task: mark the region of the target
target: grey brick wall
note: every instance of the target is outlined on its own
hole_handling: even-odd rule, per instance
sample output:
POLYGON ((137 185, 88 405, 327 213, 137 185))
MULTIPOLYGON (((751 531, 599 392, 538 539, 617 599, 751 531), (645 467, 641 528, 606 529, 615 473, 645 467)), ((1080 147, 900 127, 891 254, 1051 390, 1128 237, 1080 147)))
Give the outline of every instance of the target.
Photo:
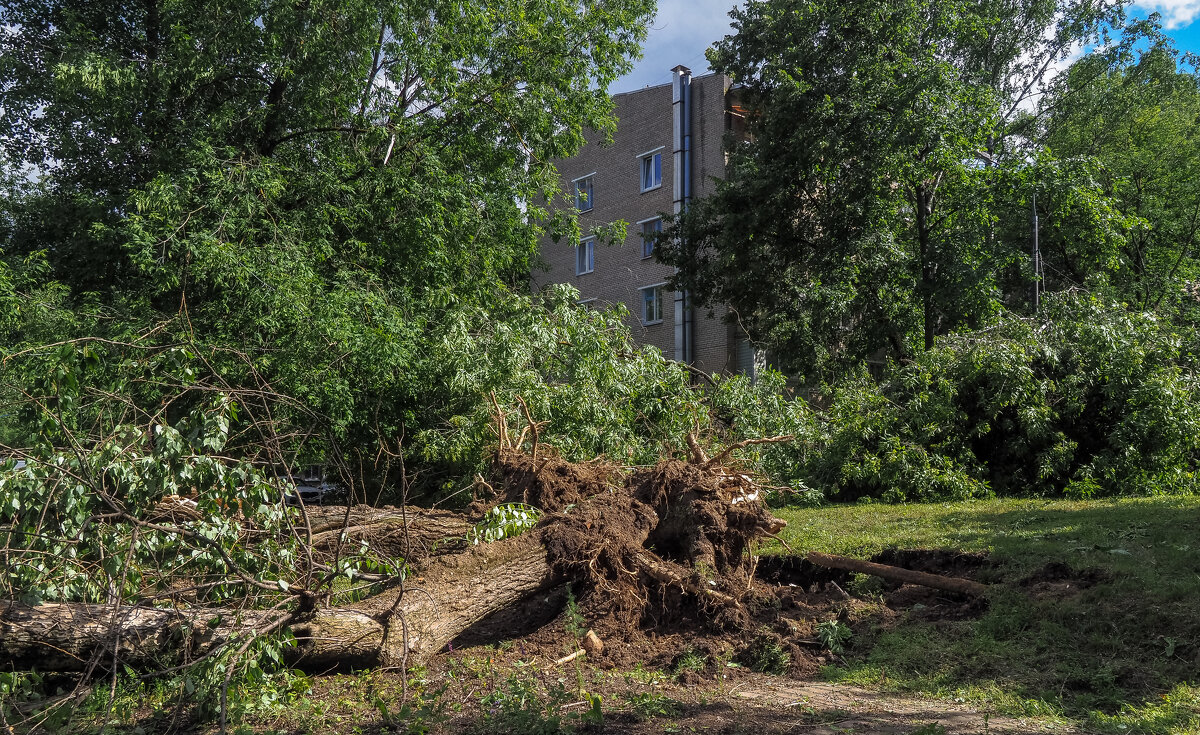
MULTIPOLYGON (((533 273, 532 283, 535 290, 552 283, 572 283, 584 299, 594 299, 597 304, 624 303, 630 312, 627 322, 638 342, 656 346, 669 358, 675 357, 673 293, 663 290, 661 323, 642 324, 642 289, 667 281, 673 269, 642 256, 642 232, 639 222, 673 211, 672 88, 667 84, 614 96, 618 125, 612 144, 601 145, 599 135, 592 134, 583 150, 573 158, 556 162, 566 190, 570 190, 574 180, 594 173, 592 209, 579 214, 580 225, 585 234, 597 226, 624 219, 628 225, 623 243, 609 246, 596 243, 593 272, 577 276, 575 243, 543 241, 540 254, 550 269, 533 273), (642 192, 640 155, 657 149, 662 155, 662 186, 642 192)), ((692 196, 701 197, 712 191, 713 181, 723 175, 725 161, 722 144, 727 125, 726 106, 727 78, 718 74, 692 78, 692 196)), ((736 371, 736 329, 721 321, 726 309, 717 308, 710 319, 707 309, 695 309, 693 363, 704 372, 736 371)))

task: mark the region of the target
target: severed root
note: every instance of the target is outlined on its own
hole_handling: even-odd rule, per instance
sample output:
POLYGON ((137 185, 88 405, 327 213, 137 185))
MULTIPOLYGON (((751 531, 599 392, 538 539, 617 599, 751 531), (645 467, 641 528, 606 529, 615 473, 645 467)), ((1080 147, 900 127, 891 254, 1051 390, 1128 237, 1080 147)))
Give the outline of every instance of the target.
POLYGON ((986 596, 989 591, 989 586, 967 579, 930 574, 877 563, 815 552, 809 552, 806 556, 808 561, 824 567, 864 573, 894 581, 923 586, 946 591, 975 596, 986 596))
POLYGON ((740 605, 735 598, 716 589, 708 588, 696 584, 683 575, 675 571, 671 563, 660 560, 649 552, 634 554, 633 560, 639 571, 665 586, 675 586, 700 599, 708 598, 729 606, 735 606, 740 605))
POLYGON ((561 665, 567 663, 585 655, 585 649, 578 649, 572 653, 560 658, 555 661, 555 665, 561 665))

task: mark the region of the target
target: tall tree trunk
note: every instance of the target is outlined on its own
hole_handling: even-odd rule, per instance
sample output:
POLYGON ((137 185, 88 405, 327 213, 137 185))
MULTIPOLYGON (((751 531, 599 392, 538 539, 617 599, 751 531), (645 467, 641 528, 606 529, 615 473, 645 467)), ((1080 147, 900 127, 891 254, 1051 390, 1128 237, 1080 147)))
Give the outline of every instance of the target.
POLYGON ((933 285, 934 276, 930 250, 930 230, 928 220, 930 212, 930 194, 925 185, 921 184, 915 188, 916 230, 920 263, 920 275, 917 289, 921 299, 923 324, 924 349, 927 351, 933 348, 935 323, 933 299, 933 285))

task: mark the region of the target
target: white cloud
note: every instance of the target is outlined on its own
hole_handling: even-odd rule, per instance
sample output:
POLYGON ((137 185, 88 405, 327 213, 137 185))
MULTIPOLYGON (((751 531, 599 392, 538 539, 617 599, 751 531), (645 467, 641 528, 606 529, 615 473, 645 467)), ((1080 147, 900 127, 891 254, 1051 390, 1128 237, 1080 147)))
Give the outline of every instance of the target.
POLYGON ((1191 24, 1200 14, 1200 0, 1154 0, 1150 2, 1138 0, 1132 6, 1148 12, 1161 12, 1165 29, 1172 30, 1191 24))

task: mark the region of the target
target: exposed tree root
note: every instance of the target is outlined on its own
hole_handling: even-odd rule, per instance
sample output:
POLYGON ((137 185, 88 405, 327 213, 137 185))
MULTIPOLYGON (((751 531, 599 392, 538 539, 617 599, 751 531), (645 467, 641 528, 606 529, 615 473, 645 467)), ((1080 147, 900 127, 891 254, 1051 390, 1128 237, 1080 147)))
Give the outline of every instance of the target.
POLYGON ((942 576, 861 560, 809 551, 806 557, 811 563, 830 568, 858 572, 898 582, 923 586, 961 594, 976 596, 986 596, 990 590, 987 585, 963 578, 942 576))

